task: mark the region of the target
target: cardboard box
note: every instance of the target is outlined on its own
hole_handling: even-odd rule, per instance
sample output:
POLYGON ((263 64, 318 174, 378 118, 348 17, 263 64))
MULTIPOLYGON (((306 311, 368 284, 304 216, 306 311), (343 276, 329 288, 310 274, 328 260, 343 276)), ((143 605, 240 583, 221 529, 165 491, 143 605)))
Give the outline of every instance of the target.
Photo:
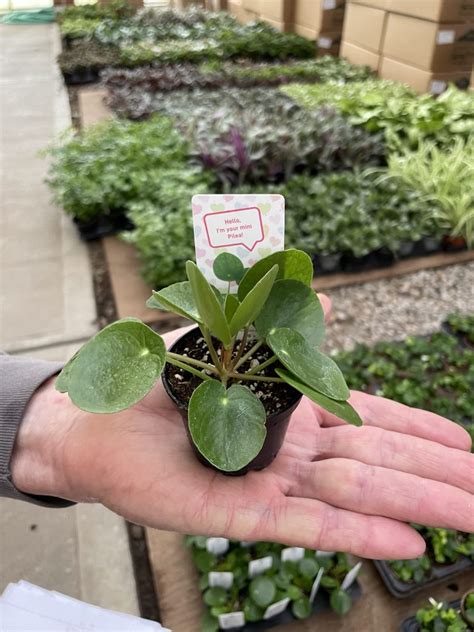
POLYGON ((346 59, 353 64, 361 66, 369 66, 372 70, 377 71, 379 67, 380 59, 380 54, 368 50, 350 43, 346 41, 342 41, 340 49, 340 56, 346 59))
POLYGON ((459 87, 464 89, 468 87, 471 73, 470 70, 443 72, 434 72, 421 69, 417 67, 384 57, 380 63, 379 74, 382 78, 396 81, 407 84, 420 93, 429 92, 433 94, 441 94, 447 87, 450 82, 454 83, 459 87))
POLYGON ((350 1, 356 4, 361 4, 367 6, 384 10, 388 10, 390 7, 391 0, 352 0, 350 1))
POLYGON ((335 32, 323 32, 319 34, 317 41, 317 56, 320 57, 328 55, 338 56, 340 50, 341 38, 341 32, 337 31, 335 32))
POLYGON ((454 23, 468 21, 474 21, 474 0, 390 0, 389 10, 392 12, 442 23, 454 23))
POLYGON ((292 24, 294 20, 294 11, 295 5, 293 0, 260 0, 260 12, 263 19, 283 23, 292 24))
MULTIPOLYGON (((433 71, 445 71, 470 69, 474 55, 473 25, 461 24, 440 25, 434 22, 396 14, 389 14, 383 45, 383 56, 416 66, 423 69, 433 71)), ((353 41, 349 36, 348 41, 353 41)))
POLYGON ((341 31, 344 19, 345 0, 294 0, 294 28, 295 32, 307 37, 315 38, 321 32, 341 31))
POLYGON ((260 8, 261 0, 241 0, 242 7, 245 9, 250 11, 254 13, 260 13, 261 7, 260 8))
POLYGON ((342 40, 360 47, 372 52, 379 53, 381 49, 385 31, 387 13, 383 10, 358 4, 349 3, 346 7, 342 40))

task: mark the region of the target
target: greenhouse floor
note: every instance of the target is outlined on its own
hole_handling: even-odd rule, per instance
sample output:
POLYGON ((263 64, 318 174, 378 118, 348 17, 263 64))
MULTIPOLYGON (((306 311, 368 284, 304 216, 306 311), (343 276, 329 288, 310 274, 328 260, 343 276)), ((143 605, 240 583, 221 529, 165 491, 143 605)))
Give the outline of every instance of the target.
MULTIPOLYGON (((38 154, 56 135, 69 126, 71 121, 67 94, 55 62, 59 47, 57 25, 13 26, 0 26, 0 91, 1 133, 0 232, 1 238, 0 265, 2 296, 0 307, 0 348, 10 352, 60 361, 66 360, 96 329, 96 315, 88 254, 70 222, 59 209, 50 203, 50 194, 43 181, 47 164, 38 154)), ((0 498, 0 594, 9 582, 25 579, 49 589, 54 589, 99 605, 137 614, 138 607, 127 533, 124 521, 99 505, 81 505, 69 509, 51 510, 0 498)))

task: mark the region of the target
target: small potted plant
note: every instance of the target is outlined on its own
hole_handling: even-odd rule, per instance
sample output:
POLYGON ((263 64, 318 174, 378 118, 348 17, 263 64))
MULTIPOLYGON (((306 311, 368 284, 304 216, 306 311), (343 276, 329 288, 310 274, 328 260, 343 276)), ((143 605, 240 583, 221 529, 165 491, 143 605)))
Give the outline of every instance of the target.
POLYGON ((474 588, 465 593, 461 601, 461 615, 463 619, 468 625, 472 629, 474 629, 474 588))
POLYGON ((251 469, 262 469, 271 463, 282 445, 290 417, 303 394, 340 418, 355 425, 363 423, 348 401, 349 390, 338 366, 318 349, 324 337, 324 318, 319 299, 311 287, 313 269, 310 257, 297 249, 273 253, 246 270, 239 258, 223 252, 214 261, 214 275, 227 283, 227 292, 222 292, 209 283, 194 262, 188 260, 186 268, 188 280, 155 292, 148 302, 149 307, 171 311, 194 322, 197 326, 182 337, 167 352, 163 339, 141 321, 131 318, 120 320, 106 327, 82 347, 63 369, 56 383, 57 390, 68 393, 74 404, 87 411, 98 413, 112 413, 131 407, 146 396, 163 373, 164 387, 182 415, 189 438, 197 456, 205 464, 226 473, 243 474, 251 469))
POLYGON ((463 632, 469 630, 470 628, 461 617, 459 606, 459 602, 452 603, 438 602, 434 598, 429 598, 429 603, 417 611, 415 616, 408 618, 402 623, 401 632, 463 632))

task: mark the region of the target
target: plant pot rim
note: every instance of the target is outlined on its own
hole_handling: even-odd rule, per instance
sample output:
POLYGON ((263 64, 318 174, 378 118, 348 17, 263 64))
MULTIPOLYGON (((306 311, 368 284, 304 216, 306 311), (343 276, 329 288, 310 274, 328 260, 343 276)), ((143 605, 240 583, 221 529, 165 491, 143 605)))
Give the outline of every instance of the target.
POLYGON ((472 588, 467 590, 463 595, 460 601, 460 606, 459 604, 461 618, 462 618, 465 623, 469 626, 472 627, 472 621, 468 621, 467 617, 465 617, 464 610, 465 602, 467 598, 470 594, 474 594, 474 587, 472 588))

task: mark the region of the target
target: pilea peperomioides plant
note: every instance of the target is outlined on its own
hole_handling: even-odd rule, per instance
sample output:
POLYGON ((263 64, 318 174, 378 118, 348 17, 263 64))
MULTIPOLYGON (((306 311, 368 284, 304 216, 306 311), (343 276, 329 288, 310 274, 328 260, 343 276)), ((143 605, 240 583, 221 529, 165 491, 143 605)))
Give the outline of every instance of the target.
POLYGON ((213 270, 216 277, 227 284, 227 292, 222 292, 210 284, 192 260, 186 266, 188 281, 176 283, 153 294, 147 303, 149 307, 174 312, 198 325, 176 341, 167 352, 162 337, 136 318, 123 319, 106 327, 82 347, 63 369, 56 383, 57 390, 67 393, 78 408, 97 413, 113 413, 133 406, 151 390, 162 373, 164 387, 180 411, 196 454, 204 463, 224 472, 242 474, 251 469, 263 469, 274 459, 283 442, 290 417, 303 394, 338 417, 357 426, 363 422, 348 402, 349 390, 341 372, 333 360, 317 350, 324 337, 324 315, 319 299, 311 287, 313 269, 310 257, 297 249, 274 253, 245 270, 239 258, 224 252, 215 258, 213 270))

